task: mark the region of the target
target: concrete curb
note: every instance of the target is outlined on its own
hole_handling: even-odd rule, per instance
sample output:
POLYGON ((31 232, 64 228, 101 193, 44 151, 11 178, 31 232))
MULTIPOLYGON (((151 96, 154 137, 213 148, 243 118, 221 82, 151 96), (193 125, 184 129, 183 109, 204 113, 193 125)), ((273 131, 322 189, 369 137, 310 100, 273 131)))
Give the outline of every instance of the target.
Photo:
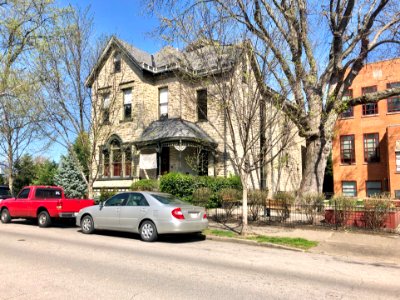
POLYGON ((209 240, 224 242, 232 243, 245 244, 245 245, 258 246, 271 248, 280 249, 298 252, 307 252, 307 250, 281 245, 277 244, 269 243, 260 243, 256 241, 242 239, 234 238, 222 237, 211 235, 206 235, 206 239, 209 240))

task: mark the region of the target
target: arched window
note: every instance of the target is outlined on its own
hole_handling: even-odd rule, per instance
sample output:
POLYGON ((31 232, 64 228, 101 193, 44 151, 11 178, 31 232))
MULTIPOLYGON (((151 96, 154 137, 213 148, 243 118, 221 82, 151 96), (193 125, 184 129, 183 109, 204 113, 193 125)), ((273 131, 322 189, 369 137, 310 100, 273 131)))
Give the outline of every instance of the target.
POLYGON ((107 150, 103 155, 104 159, 103 160, 103 176, 105 177, 109 177, 110 175, 110 154, 107 150))
POLYGON ((121 177, 122 175, 122 153, 120 143, 117 141, 115 140, 110 143, 112 155, 112 176, 115 177, 121 177))
POLYGON ((131 147, 129 147, 124 151, 125 157, 125 177, 129 177, 132 176, 132 151, 131 147))
POLYGON ((113 134, 108 141, 103 147, 102 154, 102 173, 103 177, 119 177, 124 178, 132 176, 132 167, 133 161, 132 146, 123 143, 119 136, 113 134))

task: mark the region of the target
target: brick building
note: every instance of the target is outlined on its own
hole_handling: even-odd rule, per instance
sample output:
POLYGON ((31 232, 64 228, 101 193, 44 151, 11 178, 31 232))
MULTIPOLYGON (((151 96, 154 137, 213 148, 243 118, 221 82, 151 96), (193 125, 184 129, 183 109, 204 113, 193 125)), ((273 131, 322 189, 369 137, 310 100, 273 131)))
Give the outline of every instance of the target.
MULTIPOLYGON (((377 103, 360 105, 350 108, 339 117, 335 127, 335 137, 333 141, 333 150, 332 154, 333 162, 334 188, 335 195, 341 194, 349 196, 366 197, 383 192, 389 192, 392 198, 400 198, 400 97, 392 97, 388 99, 381 100, 377 103)), ((366 64, 355 79, 347 94, 348 97, 357 97, 367 93, 384 90, 391 87, 396 87, 400 85, 400 59, 393 59, 366 64)))
MULTIPOLYGON (((244 74, 250 71, 242 55, 235 47, 227 47, 220 57, 207 45, 194 45, 192 50, 188 49, 181 51, 171 47, 165 47, 159 52, 153 55, 136 48, 121 40, 113 37, 108 43, 86 81, 86 85, 91 88, 93 105, 93 124, 101 123, 97 131, 93 130, 92 137, 97 142, 98 175, 94 185, 95 191, 104 188, 127 189, 137 178, 154 178, 165 173, 175 171, 190 174, 214 176, 226 176, 237 173, 232 162, 231 139, 227 125, 223 102, 219 97, 218 89, 232 86, 231 93, 252 90, 244 74), (223 74, 235 74, 225 83, 223 74)), ((252 174, 250 181, 254 187, 264 186, 271 190, 296 190, 301 180, 301 140, 282 117, 278 120, 271 122, 264 135, 265 143, 273 143, 273 137, 284 130, 292 136, 284 151, 279 150, 280 144, 273 145, 268 153, 273 159, 252 174)), ((277 110, 271 107, 265 107, 265 117, 276 116, 277 110)), ((253 146, 255 155, 259 151, 260 141, 253 146)))

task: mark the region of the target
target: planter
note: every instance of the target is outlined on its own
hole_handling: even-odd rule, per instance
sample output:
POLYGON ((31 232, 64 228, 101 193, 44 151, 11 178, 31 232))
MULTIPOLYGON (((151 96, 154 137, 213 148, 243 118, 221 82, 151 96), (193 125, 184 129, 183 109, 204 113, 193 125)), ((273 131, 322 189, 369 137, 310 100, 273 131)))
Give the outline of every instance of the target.
POLYGON ((329 224, 337 224, 340 226, 350 226, 359 227, 395 229, 400 225, 400 210, 383 212, 379 215, 374 211, 368 211, 361 209, 352 211, 348 211, 329 209, 325 209, 325 222, 329 224))

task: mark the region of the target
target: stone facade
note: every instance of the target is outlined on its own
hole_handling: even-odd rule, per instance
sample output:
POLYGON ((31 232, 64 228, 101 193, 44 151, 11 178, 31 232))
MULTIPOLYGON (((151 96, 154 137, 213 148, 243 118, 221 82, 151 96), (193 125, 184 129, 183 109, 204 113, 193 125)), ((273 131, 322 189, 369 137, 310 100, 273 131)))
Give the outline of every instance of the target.
MULTIPOLYGON (((208 149, 208 176, 228 176, 238 173, 232 160, 235 156, 232 152, 243 153, 242 146, 232 145, 234 139, 227 125, 227 119, 224 107, 220 89, 228 79, 221 75, 216 75, 194 79, 173 71, 151 73, 144 64, 132 58, 117 39, 112 38, 94 70, 86 82, 91 87, 95 110, 95 115, 101 123, 104 111, 104 99, 109 98, 109 122, 100 125, 98 134, 92 137, 98 143, 99 169, 99 177, 94 185, 94 189, 107 188, 127 189, 136 178, 156 178, 160 172, 155 169, 141 170, 138 165, 142 153, 155 153, 157 149, 153 146, 137 149, 134 144, 141 136, 144 130, 154 121, 160 118, 159 90, 163 88, 168 88, 168 118, 182 119, 191 122, 206 133, 218 145, 213 149, 208 149), (106 160, 110 158, 109 169, 115 168, 111 162, 112 158, 113 137, 119 143, 116 149, 122 149, 121 165, 124 170, 117 176, 109 171, 105 173, 106 160), (207 89, 207 121, 199 120, 197 111, 198 91, 207 89), (131 118, 124 120, 124 99, 123 92, 126 88, 132 90, 131 118), (115 57, 120 57, 120 71, 114 73, 115 57), (126 163, 130 164, 131 175, 125 171, 126 163), (126 151, 131 151, 131 160, 127 159, 126 151)), ((266 185, 271 191, 286 190, 296 190, 301 179, 301 147, 303 143, 292 126, 284 122, 284 117, 271 106, 267 110, 267 118, 278 118, 266 129, 267 142, 271 143, 271 150, 267 154, 269 162, 263 169, 266 185), (277 141, 280 134, 286 128, 291 139, 284 145, 277 141)), ((176 171, 192 174, 197 173, 192 163, 199 149, 188 147, 180 153, 175 147, 169 146, 168 171, 176 171)), ((239 67, 235 69, 237 80, 229 82, 234 85, 229 95, 242 98, 251 88, 241 89, 242 81, 240 72, 243 68, 239 67)), ((252 174, 250 182, 253 187, 259 188, 261 180, 260 170, 255 170, 252 174)), ((255 153, 259 152, 260 145, 258 141, 252 146, 255 153)), ((239 115, 232 118, 233 126, 241 121, 239 115)), ((256 133, 260 126, 256 121, 251 128, 256 133)))

